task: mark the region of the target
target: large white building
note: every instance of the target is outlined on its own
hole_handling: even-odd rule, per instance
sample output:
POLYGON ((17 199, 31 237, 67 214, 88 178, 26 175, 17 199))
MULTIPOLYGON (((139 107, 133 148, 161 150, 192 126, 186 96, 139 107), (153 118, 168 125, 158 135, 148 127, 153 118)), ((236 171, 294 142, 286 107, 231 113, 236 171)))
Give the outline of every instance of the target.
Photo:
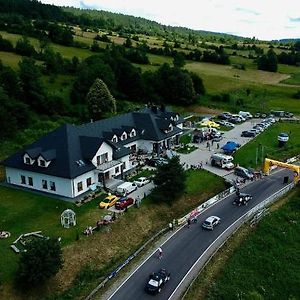
POLYGON ((106 119, 78 126, 66 124, 51 132, 45 136, 6 159, 3 163, 6 170, 6 180, 8 184, 19 186, 71 198, 75 198, 89 191, 92 185, 103 183, 111 178, 121 177, 136 166, 136 161, 132 159, 132 154, 141 149, 158 154, 172 145, 178 143, 182 128, 183 120, 178 114, 163 108, 152 107, 106 119))

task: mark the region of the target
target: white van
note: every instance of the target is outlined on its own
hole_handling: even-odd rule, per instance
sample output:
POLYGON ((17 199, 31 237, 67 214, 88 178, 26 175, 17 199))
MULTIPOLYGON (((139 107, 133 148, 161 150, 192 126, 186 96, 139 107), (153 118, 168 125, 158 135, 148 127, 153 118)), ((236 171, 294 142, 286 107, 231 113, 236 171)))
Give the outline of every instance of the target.
POLYGON ((244 111, 240 111, 239 114, 241 116, 247 119, 249 119, 253 117, 251 113, 249 112, 244 111))
POLYGON ((137 189, 137 185, 133 182, 125 182, 123 183, 117 187, 116 192, 117 195, 121 196, 125 196, 134 191, 137 189))
POLYGON ((213 166, 217 166, 223 169, 225 169, 230 170, 234 168, 233 159, 233 157, 232 156, 216 153, 211 156, 211 165, 213 166))

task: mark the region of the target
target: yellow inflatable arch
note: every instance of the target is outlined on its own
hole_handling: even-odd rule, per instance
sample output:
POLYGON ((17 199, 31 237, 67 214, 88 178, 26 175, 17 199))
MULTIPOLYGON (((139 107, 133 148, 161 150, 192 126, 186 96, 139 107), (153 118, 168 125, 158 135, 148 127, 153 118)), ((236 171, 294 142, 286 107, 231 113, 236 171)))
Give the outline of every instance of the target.
POLYGON ((297 183, 300 179, 300 166, 290 164, 266 158, 264 162, 263 172, 267 175, 269 175, 270 171, 270 167, 274 165, 280 167, 292 170, 293 172, 294 170, 294 181, 297 183))

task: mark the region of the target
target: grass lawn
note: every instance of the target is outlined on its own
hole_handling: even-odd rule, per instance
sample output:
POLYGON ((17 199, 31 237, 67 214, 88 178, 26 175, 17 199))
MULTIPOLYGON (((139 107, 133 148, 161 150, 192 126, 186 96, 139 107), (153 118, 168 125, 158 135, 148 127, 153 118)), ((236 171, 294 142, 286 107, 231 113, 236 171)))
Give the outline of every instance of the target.
POLYGON ((22 56, 16 54, 11 52, 8 52, 0 51, 0 58, 3 64, 10 67, 15 70, 19 68, 18 64, 19 62, 22 58, 22 56))
MULTIPOLYGON (((56 52, 60 52, 63 57, 70 58, 70 59, 76 56, 81 59, 84 59, 94 54, 93 52, 92 52, 88 49, 83 49, 74 47, 70 47, 52 43, 48 43, 53 49, 56 52)), ((14 34, 3 31, 0 31, 0 36, 1 34, 3 38, 10 40, 14 46, 15 46, 18 40, 22 38, 22 35, 18 34, 14 34)), ((29 37, 30 38, 28 38, 30 42, 35 48, 38 52, 40 50, 40 46, 39 41, 38 39, 29 37)), ((3 58, 4 64, 5 62, 3 58)))
POLYGON ((283 80, 282 83, 294 85, 299 85, 299 91, 300 89, 300 70, 296 73, 292 73, 290 78, 283 80))
POLYGON ((11 237, 0 242, 0 256, 7 258, 1 264, 0 281, 5 282, 11 279, 16 267, 18 256, 10 249, 10 245, 19 235, 23 233, 41 230, 45 236, 56 237, 62 237, 62 245, 65 246, 75 241, 78 231, 80 235, 87 225, 92 225, 106 212, 97 208, 100 199, 95 199, 88 203, 78 208, 74 204, 50 198, 25 191, 4 187, 0 187, 0 193, 1 197, 0 206, 0 226, 1 230, 7 230, 11 233, 11 237), (63 229, 60 223, 60 215, 66 208, 71 208, 76 212, 77 222, 78 226, 68 229, 63 229))
MULTIPOLYGON (((75 299, 84 295, 92 289, 111 268, 115 267, 152 235, 165 226, 174 218, 180 217, 209 198, 225 188, 225 183, 223 179, 204 170, 189 170, 187 174, 187 188, 185 196, 175 202, 171 206, 163 203, 154 203, 150 201, 144 201, 140 209, 132 208, 112 225, 109 233, 102 231, 96 233, 88 237, 82 235, 81 231, 88 225, 93 225, 105 212, 97 208, 98 200, 94 200, 87 204, 78 208, 71 204, 57 200, 44 197, 28 192, 0 187, 1 200, 0 205, 0 227, 11 232, 12 236, 6 240, 1 240, 0 249, 0 254, 6 258, 1 265, 0 278, 2 285, 0 292, 0 299, 20 299, 11 287, 10 283, 16 269, 18 256, 10 248, 10 244, 19 234, 29 231, 42 230, 45 235, 62 237, 65 264, 63 268, 54 279, 49 282, 49 286, 39 291, 31 291, 27 298, 34 299, 41 299, 41 295, 51 292, 61 292, 66 289, 65 296, 75 299), (66 208, 73 208, 77 215, 78 224, 75 228, 63 229, 60 224, 60 214, 66 208), (124 234, 124 228, 131 234, 124 234), (72 283, 77 275, 77 283, 72 283)), ((67 299, 62 296, 60 299, 67 299)))
POLYGON ((298 123, 277 122, 269 128, 264 132, 248 143, 235 153, 234 158, 235 163, 238 163, 243 166, 248 167, 258 167, 262 166, 262 155, 271 158, 283 161, 288 158, 299 154, 300 144, 300 124, 298 123), (290 138, 285 147, 279 148, 277 138, 278 134, 282 132, 291 133, 290 138), (257 166, 255 165, 256 161, 256 149, 258 149, 258 162, 257 166), (262 145, 263 147, 263 154, 262 151, 262 145))
POLYGON ((150 177, 155 174, 155 170, 145 169, 141 169, 138 173, 138 174, 132 177, 130 177, 130 181, 134 181, 141 177, 150 177))
MULTIPOLYGON (((300 190, 298 187, 296 191, 291 191, 292 196, 286 204, 276 211, 265 217, 235 251, 221 271, 215 282, 211 283, 208 292, 204 298, 209 299, 299 299, 300 292, 300 237, 299 233, 300 229, 300 190)), ((190 295, 187 299, 202 299, 197 297, 199 291, 190 295)), ((196 281, 200 282, 200 278, 196 281)))
POLYGON ((186 133, 188 134, 184 134, 180 136, 180 141, 179 139, 180 143, 181 143, 185 145, 189 144, 190 142, 191 144, 191 138, 192 138, 190 133, 186 133))

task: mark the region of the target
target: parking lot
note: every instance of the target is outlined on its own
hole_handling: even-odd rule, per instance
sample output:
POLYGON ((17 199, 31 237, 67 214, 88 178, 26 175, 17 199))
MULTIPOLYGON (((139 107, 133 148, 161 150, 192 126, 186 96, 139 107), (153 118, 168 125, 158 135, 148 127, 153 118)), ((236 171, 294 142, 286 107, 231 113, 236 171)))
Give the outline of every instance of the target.
MULTIPOLYGON (((238 124, 232 129, 223 133, 223 139, 219 142, 215 142, 208 149, 206 140, 201 143, 194 144, 198 149, 188 154, 179 154, 181 162, 185 164, 185 166, 189 167, 192 165, 197 165, 202 162, 203 169, 205 169, 219 176, 224 177, 230 180, 236 178, 233 174, 233 170, 230 171, 216 167, 211 166, 210 162, 210 158, 213 153, 223 153, 221 147, 229 141, 235 142, 241 145, 241 147, 254 138, 245 137, 241 137, 241 133, 244 131, 250 130, 253 126, 261 122, 261 119, 252 119, 244 122, 245 123, 238 124), (218 143, 220 148, 218 150, 218 143)), ((208 142, 211 144, 211 141, 208 142)))

